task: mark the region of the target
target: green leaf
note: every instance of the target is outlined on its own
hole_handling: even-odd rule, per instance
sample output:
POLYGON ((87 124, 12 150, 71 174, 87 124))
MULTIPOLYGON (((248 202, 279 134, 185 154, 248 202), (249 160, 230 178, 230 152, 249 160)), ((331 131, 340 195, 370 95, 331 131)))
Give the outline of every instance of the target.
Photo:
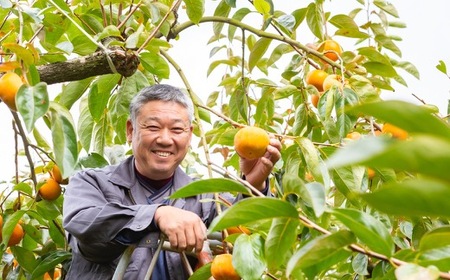
POLYGON ((286 260, 290 253, 290 249, 296 240, 297 236, 297 228, 299 225, 299 219, 283 218, 274 218, 272 221, 271 227, 267 236, 264 249, 267 263, 270 269, 276 269, 280 267, 286 260))
POLYGON ((450 245, 450 226, 443 226, 439 228, 436 228, 430 231, 425 233, 420 240, 419 246, 419 250, 422 251, 448 246, 450 245))
POLYGON ((109 165, 109 162, 103 157, 100 154, 96 153, 92 153, 86 156, 87 157, 80 158, 80 163, 83 167, 88 168, 100 168, 109 165))
POLYGON ((347 15, 342 14, 338 14, 329 19, 329 23, 333 24, 335 26, 340 29, 344 28, 349 29, 354 29, 358 30, 359 28, 354 19, 347 15))
POLYGON ((21 86, 16 96, 16 100, 18 109, 22 117, 28 132, 31 132, 33 129, 36 121, 40 118, 48 111, 49 105, 49 100, 46 83, 41 82, 33 86, 21 86))
MULTIPOLYGON (((239 21, 242 21, 243 18, 251 12, 248 8, 240 8, 232 17, 232 19, 239 21)), ((230 42, 234 40, 234 35, 236 31, 237 27, 238 26, 232 25, 230 24, 228 28, 228 38, 230 42)))
POLYGON ((391 38, 383 34, 377 34, 374 39, 383 47, 390 50, 400 57, 402 56, 401 50, 395 45, 391 38))
POLYGON ((55 202, 57 201, 53 201, 41 200, 36 205, 36 209, 39 214, 45 219, 49 221, 55 219, 62 214, 56 203, 55 202))
POLYGON ((188 16, 189 19, 196 24, 198 24, 203 16, 205 9, 205 5, 204 0, 184 0, 183 2, 185 3, 186 7, 186 12, 188 16))
POLYGON ((100 41, 105 38, 110 37, 114 38, 115 37, 121 37, 121 31, 114 25, 110 25, 105 27, 101 30, 101 32, 96 35, 97 40, 100 41))
POLYGON ((357 237, 359 239, 372 250, 389 257, 394 253, 394 243, 389 231, 379 220, 364 212, 354 209, 334 209, 330 211, 334 216, 352 231, 357 237))
POLYGON ((306 17, 308 26, 313 34, 321 41, 324 39, 323 22, 322 14, 320 10, 315 3, 310 3, 307 10, 306 17))
POLYGON ((42 257, 42 259, 35 269, 32 273, 31 277, 34 279, 45 274, 45 272, 46 272, 52 269, 57 265, 68 259, 70 259, 72 255, 69 251, 61 250, 56 250, 51 252, 47 255, 42 257))
POLYGON ((22 268, 29 273, 30 273, 35 269, 38 264, 38 263, 33 252, 26 249, 20 246, 13 246, 12 248, 11 246, 11 251, 19 264, 20 264, 21 269, 22 268))
POLYGON ((301 150, 307 166, 310 171, 315 179, 323 183, 323 178, 320 165, 321 163, 317 150, 312 142, 309 138, 303 137, 299 137, 295 139, 295 141, 299 146, 301 150))
POLYGON ((254 0, 253 3, 254 6, 257 11, 263 15, 269 15, 273 14, 273 5, 272 0, 254 0))
POLYGON ((295 112, 294 123, 292 127, 292 131, 293 135, 300 136, 302 132, 308 123, 308 107, 303 103, 296 107, 295 112))
POLYGON ((256 65, 263 56, 267 50, 269 46, 272 41, 272 39, 263 37, 257 41, 251 50, 248 65, 250 73, 256 65))
POLYGON ((204 265, 199 268, 197 268, 191 276, 189 276, 188 280, 201 280, 210 279, 212 275, 211 274, 211 262, 204 265))
POLYGON ((106 112, 104 112, 101 117, 99 121, 95 123, 93 131, 94 147, 93 151, 94 151, 102 155, 104 154, 104 150, 105 148, 108 144, 112 144, 111 141, 112 139, 113 129, 110 122, 109 114, 106 112))
POLYGON ((422 251, 439 248, 441 247, 450 246, 450 226, 446 225, 439 228, 436 228, 430 231, 425 233, 420 240, 419 246, 419 250, 422 251))
POLYGON ((234 180, 223 178, 213 178, 211 179, 207 179, 194 181, 181 188, 171 195, 170 198, 173 199, 193 196, 204 193, 225 192, 236 192, 241 193, 250 194, 250 192, 246 187, 234 180))
POLYGON ((106 75, 99 76, 95 83, 92 87, 90 93, 89 91, 88 100, 89 110, 94 120, 98 122, 104 113, 106 108, 112 91, 114 87, 116 87, 118 82, 120 78, 120 75, 114 74, 106 75))
POLYGON ((444 61, 440 60, 438 65, 436 65, 436 68, 440 71, 445 74, 447 74, 447 70, 446 65, 444 61))
POLYGON ((238 202, 223 212, 222 215, 216 217, 212 222, 209 228, 210 232, 218 231, 234 226, 242 225, 250 222, 254 222, 276 218, 282 218, 282 217, 294 219, 298 219, 298 213, 294 206, 284 201, 278 199, 267 197, 255 197, 257 198, 245 199, 238 202))
POLYGON ((396 71, 393 66, 389 64, 385 64, 378 62, 371 61, 369 62, 363 63, 362 66, 370 73, 375 74, 373 75, 378 75, 386 77, 393 77, 398 75, 396 71))
POLYGON ((420 106, 403 101, 393 100, 387 100, 389 101, 384 101, 362 104, 354 107, 350 109, 350 113, 358 114, 361 113, 372 116, 395 125, 411 133, 426 133, 446 138, 450 138, 450 128, 449 124, 432 114, 427 109, 420 106))
POLYGON ((237 61, 230 60, 216 60, 218 61, 213 61, 209 66, 207 72, 207 76, 209 76, 216 67, 223 64, 226 65, 231 66, 231 68, 238 66, 239 65, 235 62, 237 61))
POLYGON ((77 162, 78 155, 77 138, 71 114, 66 108, 56 103, 52 102, 50 107, 51 119, 51 128, 54 154, 56 163, 60 169, 64 179, 70 176, 74 170, 77 162))
POLYGON ((393 63, 394 67, 398 67, 404 70, 413 76, 417 79, 420 79, 420 75, 418 70, 412 63, 404 61, 400 61, 402 62, 397 62, 393 63))
POLYGON ((418 264, 428 267, 428 266, 432 266, 436 267, 441 271, 449 271, 450 269, 450 246, 443 246, 445 247, 441 247, 420 252, 419 252, 417 260, 418 260, 418 264))
POLYGON ((257 280, 261 279, 263 273, 266 267, 264 257, 264 240, 260 235, 255 233, 251 235, 242 234, 238 236, 235 242, 233 253, 233 258, 232 263, 239 275, 244 279, 253 280, 257 280))
MULTIPOLYGON (((223 0, 221 0, 221 1, 217 6, 214 12, 214 16, 227 17, 228 17, 229 14, 231 10, 231 6, 227 4, 227 1, 223 0)), ((225 23, 219 22, 213 22, 213 32, 216 37, 219 37, 222 31, 224 24, 225 23)))
POLYGON ((368 33, 363 32, 358 29, 340 28, 335 33, 336 36, 342 36, 352 38, 365 39, 370 38, 370 35, 366 34, 368 33))
POLYGON ((155 75, 165 79, 169 78, 170 74, 170 69, 168 64, 166 60, 158 54, 156 53, 149 52, 145 52, 140 54, 140 60, 144 68, 151 73, 155 75))
POLYGON ((390 3, 383 0, 377 0, 373 1, 374 5, 381 9, 387 13, 397 18, 399 17, 398 13, 395 7, 395 6, 390 3))
POLYGON ((288 263, 286 269, 286 273, 288 277, 296 271, 310 267, 327 260, 333 260, 336 262, 340 260, 333 258, 337 255, 339 255, 340 251, 345 250, 347 246, 355 242, 356 240, 355 236, 349 231, 342 230, 329 235, 324 235, 313 239, 304 245, 292 255, 288 263))
POLYGON ((427 267, 420 266, 416 264, 411 263, 408 263, 401 265, 397 268, 396 267, 395 273, 396 279, 400 280, 421 279, 425 279, 429 280, 440 279, 440 274, 439 270, 435 267, 431 266, 426 268, 427 267))
POLYGON ((350 132, 355 125, 358 119, 358 117, 347 113, 345 110, 348 107, 357 104, 359 100, 357 95, 352 89, 345 88, 342 94, 338 94, 335 99, 335 108, 337 117, 337 121, 336 123, 339 134, 343 138, 350 132))
POLYGON ((386 56, 382 54, 374 47, 360 47, 362 48, 358 48, 358 53, 361 55, 365 56, 369 61, 382 63, 383 64, 390 65, 390 61, 389 60, 386 56))
MULTIPOLYGON (((273 65, 276 62, 285 54, 292 52, 293 50, 292 46, 282 43, 275 47, 270 56, 267 62, 267 67, 269 67, 273 65)), ((292 86, 290 87, 294 87, 292 85, 288 85, 287 87, 292 86)))
POLYGON ((424 135, 415 135, 413 139, 405 141, 399 140, 394 141, 385 137, 366 137, 348 144, 342 149, 336 152, 328 161, 328 167, 330 168, 355 164, 359 164, 369 166, 376 168, 391 168, 398 171, 403 171, 416 172, 444 180, 450 181, 450 173, 446 171, 448 162, 450 162, 450 142, 443 139, 432 136, 424 135))
POLYGON ((419 216, 446 217, 450 217, 450 206, 448 202, 448 198, 450 194, 450 187, 448 183, 426 179, 411 179, 401 182, 391 182, 371 193, 363 194, 360 195, 368 204, 375 208, 388 214, 412 217, 419 216))
POLYGON ((89 107, 84 103, 87 103, 87 98, 80 103, 80 113, 78 122, 78 126, 77 130, 80 142, 83 148, 88 152, 90 151, 93 129, 94 125, 94 121, 89 111, 89 107))
POLYGON ((62 86, 62 92, 59 96, 59 103, 63 106, 69 109, 70 109, 75 102, 88 90, 94 78, 95 77, 90 77, 92 78, 87 78, 82 80, 70 82, 67 84, 62 86))

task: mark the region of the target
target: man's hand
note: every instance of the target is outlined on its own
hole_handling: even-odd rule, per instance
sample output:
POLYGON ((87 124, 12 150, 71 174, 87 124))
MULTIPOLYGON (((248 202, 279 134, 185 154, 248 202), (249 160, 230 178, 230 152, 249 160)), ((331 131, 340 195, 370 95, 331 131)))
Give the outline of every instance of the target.
POLYGON ((240 157, 240 168, 246 179, 249 183, 260 191, 263 191, 265 187, 265 182, 268 177, 272 171, 275 164, 281 157, 280 149, 281 151, 281 144, 279 140, 274 137, 271 137, 270 142, 267 148, 266 152, 264 156, 260 158, 252 160, 247 159, 240 157))
POLYGON ((154 217, 156 225, 158 226, 162 233, 166 235, 171 246, 175 250, 180 251, 192 251, 194 248, 196 252, 202 251, 203 243, 207 237, 207 229, 199 216, 192 212, 170 206, 161 206, 156 211, 154 217))

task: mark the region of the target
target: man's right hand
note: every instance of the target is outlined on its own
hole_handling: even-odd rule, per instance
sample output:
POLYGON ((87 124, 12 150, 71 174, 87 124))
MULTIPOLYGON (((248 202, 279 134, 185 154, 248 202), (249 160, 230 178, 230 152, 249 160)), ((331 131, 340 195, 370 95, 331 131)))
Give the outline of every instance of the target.
POLYGON ((167 237, 173 250, 181 251, 192 251, 194 248, 196 252, 202 251, 203 243, 207 237, 207 229, 199 216, 192 212, 170 206, 161 206, 156 210, 154 218, 156 224, 159 228, 167 237))

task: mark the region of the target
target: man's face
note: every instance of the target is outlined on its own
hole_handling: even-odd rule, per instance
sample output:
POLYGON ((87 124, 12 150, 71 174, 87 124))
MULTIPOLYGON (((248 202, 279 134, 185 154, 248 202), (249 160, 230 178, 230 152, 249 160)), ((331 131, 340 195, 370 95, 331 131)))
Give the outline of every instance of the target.
POLYGON ((151 101, 142 107, 136 119, 135 127, 134 128, 129 120, 127 126, 127 140, 132 142, 132 147, 135 158, 136 167, 139 173, 153 180, 159 180, 168 178, 172 176, 175 170, 184 158, 188 150, 192 134, 192 127, 189 122, 189 117, 187 109, 181 105, 175 102, 151 101))

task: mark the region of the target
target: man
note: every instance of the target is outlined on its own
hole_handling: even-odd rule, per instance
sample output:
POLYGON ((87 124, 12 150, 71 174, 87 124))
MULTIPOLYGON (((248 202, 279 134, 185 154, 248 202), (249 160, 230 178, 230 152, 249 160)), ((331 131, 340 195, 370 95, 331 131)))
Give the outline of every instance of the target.
MULTIPOLYGON (((66 279, 111 279, 121 255, 128 245, 137 244, 126 272, 125 279, 143 279, 156 249, 160 233, 164 234, 175 252, 164 251, 158 255, 157 264, 152 274, 152 280, 179 279, 187 279, 189 275, 184 271, 179 251, 200 251, 206 238, 206 230, 215 213, 214 202, 199 202, 206 197, 212 198, 211 194, 169 201, 168 196, 193 180, 178 167, 188 151, 192 135, 193 106, 190 99, 180 90, 168 85, 155 85, 143 89, 134 97, 130 105, 130 118, 127 123, 127 139, 132 145, 133 155, 117 165, 99 169, 81 171, 71 178, 65 192, 63 220, 73 254, 71 266, 66 279)), ((266 181, 275 163, 279 160, 281 143, 273 138, 264 157, 256 160, 241 159, 241 169, 247 181, 260 191, 269 193, 266 181)), ((235 199, 243 199, 240 194, 235 199)))

